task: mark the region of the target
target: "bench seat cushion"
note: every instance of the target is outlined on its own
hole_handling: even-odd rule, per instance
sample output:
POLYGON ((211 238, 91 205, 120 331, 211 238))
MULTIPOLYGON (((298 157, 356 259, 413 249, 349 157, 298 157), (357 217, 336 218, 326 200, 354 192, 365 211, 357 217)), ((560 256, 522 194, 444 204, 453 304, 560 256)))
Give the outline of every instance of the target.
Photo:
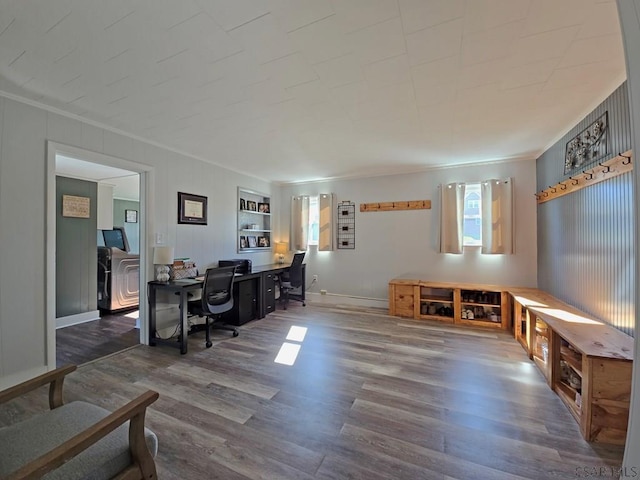
MULTIPOLYGON (((56 447, 100 421, 111 413, 101 407, 80 401, 75 401, 55 409, 38 414, 26 420, 0 429, 0 479, 56 447)), ((43 477, 48 480, 63 480, 86 479, 96 480, 109 479, 130 464, 129 441, 128 435, 129 421, 121 426, 62 466, 43 477)), ((151 454, 155 457, 158 445, 157 438, 153 432, 145 428, 145 438, 151 454)))

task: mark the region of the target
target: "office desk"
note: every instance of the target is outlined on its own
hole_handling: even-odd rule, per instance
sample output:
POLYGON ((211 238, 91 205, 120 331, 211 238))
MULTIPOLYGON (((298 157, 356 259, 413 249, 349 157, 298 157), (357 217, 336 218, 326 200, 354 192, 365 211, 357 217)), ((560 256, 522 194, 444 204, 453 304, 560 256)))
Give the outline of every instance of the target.
MULTIPOLYGON (((187 353, 188 322, 187 307, 189 292, 201 290, 203 285, 203 281, 194 279, 182 279, 165 282, 153 281, 148 282, 149 324, 149 343, 152 347, 160 343, 180 348, 181 355, 187 353), (157 294, 160 290, 170 293, 177 293, 179 297, 178 339, 162 339, 156 335, 157 311, 156 313, 157 294)), ((254 267, 251 273, 239 275, 234 278, 234 308, 222 316, 223 322, 235 325, 241 325, 251 320, 264 318, 268 314, 275 310, 275 277, 280 273, 288 270, 290 264, 273 264, 254 267)), ((304 301, 306 267, 303 263, 302 292, 302 298, 304 301)))

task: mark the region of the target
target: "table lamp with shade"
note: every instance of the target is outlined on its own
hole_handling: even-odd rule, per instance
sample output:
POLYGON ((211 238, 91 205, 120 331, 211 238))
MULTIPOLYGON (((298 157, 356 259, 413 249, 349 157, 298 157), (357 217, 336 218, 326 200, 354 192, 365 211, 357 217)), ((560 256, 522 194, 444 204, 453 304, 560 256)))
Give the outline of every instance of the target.
POLYGON ((156 267, 156 280, 162 282, 166 282, 170 279, 169 270, 169 265, 173 264, 174 260, 174 248, 167 246, 159 246, 154 248, 153 258, 153 262, 156 267))
POLYGON ((284 242, 276 242, 275 247, 275 252, 278 256, 278 263, 283 264, 284 262, 284 255, 287 253, 288 249, 288 244, 284 242))

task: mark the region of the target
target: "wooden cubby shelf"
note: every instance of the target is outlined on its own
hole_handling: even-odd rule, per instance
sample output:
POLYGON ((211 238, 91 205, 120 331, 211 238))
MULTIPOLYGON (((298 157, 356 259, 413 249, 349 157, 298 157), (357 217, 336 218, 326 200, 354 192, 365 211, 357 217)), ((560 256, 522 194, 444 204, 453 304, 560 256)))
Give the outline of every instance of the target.
POLYGON ((389 284, 390 314, 410 318, 429 320, 436 320, 455 324, 508 329, 510 324, 510 319, 508 298, 502 287, 497 286, 473 284, 458 284, 426 281, 417 279, 392 279, 389 284))
POLYGON ((537 289, 513 288, 508 290, 513 305, 514 319, 514 335, 540 369, 550 386, 565 404, 578 423, 583 437, 589 441, 623 445, 625 441, 629 411, 633 354, 633 338, 611 326, 537 289), (545 362, 542 344, 547 342, 545 362))

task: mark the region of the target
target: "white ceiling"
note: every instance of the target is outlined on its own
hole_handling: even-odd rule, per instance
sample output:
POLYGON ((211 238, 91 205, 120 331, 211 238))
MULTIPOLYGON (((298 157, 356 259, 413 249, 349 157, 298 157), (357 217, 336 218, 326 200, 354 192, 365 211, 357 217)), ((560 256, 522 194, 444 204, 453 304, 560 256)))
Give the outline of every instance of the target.
POLYGON ((272 181, 287 182, 325 178, 407 172, 431 167, 516 158, 535 158, 625 80, 625 66, 615 0, 46 0, 0 0, 0 90, 57 108, 205 160, 272 181))

